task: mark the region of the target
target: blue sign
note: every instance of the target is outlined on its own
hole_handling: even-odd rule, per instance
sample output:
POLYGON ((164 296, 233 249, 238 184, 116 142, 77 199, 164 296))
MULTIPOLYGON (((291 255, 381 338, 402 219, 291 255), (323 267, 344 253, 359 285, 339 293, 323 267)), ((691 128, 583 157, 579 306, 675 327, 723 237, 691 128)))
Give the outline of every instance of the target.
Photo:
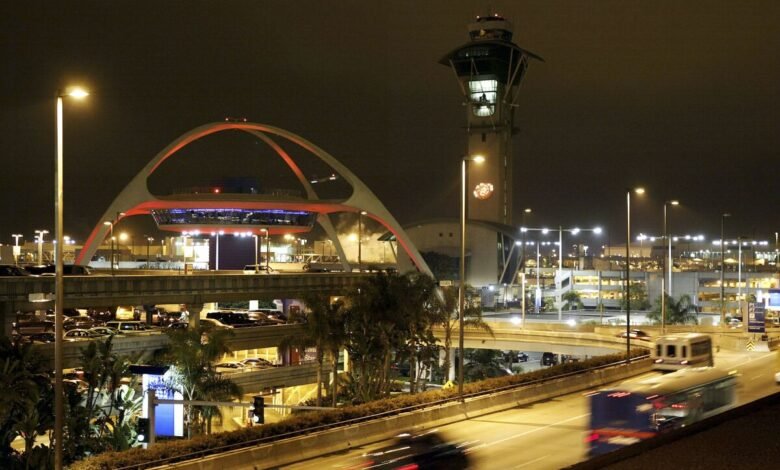
MULTIPOLYGON (((155 407, 155 435, 160 436, 183 436, 183 405, 157 404, 155 407)), ((171 399, 182 400, 182 395, 169 389, 165 384, 164 375, 143 374, 142 379, 142 387, 145 393, 155 393, 155 397, 159 399, 171 399)), ((147 402, 145 399, 143 405, 143 416, 148 417, 147 402)))
POLYGON ((772 310, 780 310, 780 289, 769 289, 767 297, 767 309, 772 310))
POLYGON ((753 333, 765 333, 765 307, 763 303, 748 303, 748 332, 753 333))

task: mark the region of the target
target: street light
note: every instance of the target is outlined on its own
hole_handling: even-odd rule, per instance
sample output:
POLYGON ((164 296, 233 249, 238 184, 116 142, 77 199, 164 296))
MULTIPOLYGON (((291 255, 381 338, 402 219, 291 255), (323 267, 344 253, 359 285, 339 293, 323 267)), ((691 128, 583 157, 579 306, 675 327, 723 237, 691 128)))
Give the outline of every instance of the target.
POLYGON ((50 232, 47 230, 34 230, 37 235, 36 239, 38 246, 38 264, 41 265, 43 264, 43 249, 44 235, 50 232))
POLYGON ((259 274, 258 256, 258 252, 259 248, 258 247, 258 235, 253 233, 252 235, 254 239, 255 245, 254 249, 255 259, 254 267, 255 269, 255 274, 259 274))
POLYGON ((362 271, 362 248, 361 250, 362 244, 362 217, 368 213, 362 209, 359 214, 358 247, 358 267, 359 271, 362 271))
POLYGON ((266 244, 266 272, 270 273, 270 240, 269 231, 267 228, 263 228, 259 230, 265 234, 266 244))
POLYGON ((724 230, 725 218, 731 217, 731 213, 721 213, 721 234, 720 238, 721 254, 720 277, 720 289, 721 293, 720 298, 721 302, 720 317, 720 322, 721 328, 725 323, 725 290, 724 281, 725 259, 725 249, 724 230))
MULTIPOLYGON (((630 205, 632 189, 626 189, 626 207, 627 211, 626 228, 627 232, 626 245, 626 289, 625 293, 626 307, 626 315, 627 319, 626 324, 626 345, 627 355, 626 360, 627 364, 630 363, 631 358, 630 337, 630 244, 631 240, 630 217, 630 205)), ((645 193, 644 188, 638 187, 632 191, 638 195, 641 195, 645 193)))
POLYGON ((77 99, 81 99, 89 95, 82 88, 73 88, 58 91, 56 103, 56 164, 55 187, 55 238, 57 242, 55 249, 55 389, 55 431, 54 435, 55 445, 55 469, 60 470, 63 465, 63 438, 64 416, 63 377, 62 373, 63 359, 63 301, 64 297, 63 286, 63 262, 62 258, 63 240, 63 104, 63 97, 68 96, 77 99))
POLYGON ((20 253, 19 242, 19 238, 23 238, 23 234, 12 234, 12 236, 15 240, 15 244, 13 250, 14 257, 15 261, 15 264, 18 265, 18 257, 20 253))
MULTIPOLYGON (((559 276, 563 269, 563 251, 562 236, 563 232, 569 232, 573 235, 577 235, 581 232, 592 232, 598 235, 602 233, 602 229, 600 227, 596 227, 588 229, 584 229, 576 227, 572 228, 564 228, 559 225, 559 238, 558 245, 559 249, 558 258, 558 266, 559 276)), ((532 228, 522 227, 520 232, 524 233, 528 231, 536 231, 545 234, 549 233, 549 229, 545 228, 532 228)), ((559 302, 558 307, 558 320, 562 321, 562 302, 559 302)))
MULTIPOLYGON (((675 206, 679 205, 679 201, 676 200, 664 201, 663 212, 664 219, 663 222, 663 233, 664 241, 668 244, 669 262, 668 272, 669 274, 668 288, 671 296, 672 276, 671 242, 669 238, 669 228, 667 212, 667 206, 670 205, 675 206)), ((662 335, 665 331, 666 307, 666 293, 665 278, 662 270, 661 289, 661 327, 662 335)))
POLYGON ((468 183, 467 178, 468 168, 468 164, 471 160, 478 164, 485 161, 484 157, 480 155, 473 156, 463 156, 461 160, 461 218, 460 222, 461 236, 459 276, 458 306, 459 310, 459 345, 458 368, 458 393, 460 401, 464 401, 463 394, 464 372, 464 336, 465 294, 466 278, 465 265, 466 230, 467 212, 467 189, 468 183))

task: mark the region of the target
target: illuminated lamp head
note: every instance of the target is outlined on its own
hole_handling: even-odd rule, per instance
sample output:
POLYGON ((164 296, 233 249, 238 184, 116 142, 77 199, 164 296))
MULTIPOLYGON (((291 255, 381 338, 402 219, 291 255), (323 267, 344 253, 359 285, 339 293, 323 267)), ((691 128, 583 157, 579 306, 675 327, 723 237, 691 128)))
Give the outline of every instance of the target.
POLYGON ((476 185, 473 192, 474 197, 480 200, 485 200, 489 199, 492 195, 494 190, 494 186, 490 183, 484 183, 484 182, 476 185))

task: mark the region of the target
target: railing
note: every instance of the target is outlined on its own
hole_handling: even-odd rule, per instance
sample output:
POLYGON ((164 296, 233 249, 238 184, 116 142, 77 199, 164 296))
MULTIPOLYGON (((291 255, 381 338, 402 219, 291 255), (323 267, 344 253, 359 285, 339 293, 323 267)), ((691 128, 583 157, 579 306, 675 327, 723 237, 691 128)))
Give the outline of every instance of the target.
MULTIPOLYGON (((118 467, 117 470, 126 470, 156 467, 182 461, 190 460, 206 456, 245 448, 300 436, 330 429, 358 424, 391 416, 417 411, 428 408, 445 405, 462 400, 457 396, 431 402, 405 407, 361 417, 325 424, 272 436, 211 448, 189 453, 123 467, 118 467)), ((626 364, 625 360, 611 363, 521 383, 463 395, 463 400, 485 396, 509 390, 532 386, 555 380, 564 379, 595 371, 626 364)), ((637 361, 648 358, 648 355, 634 356, 631 361, 637 361)))

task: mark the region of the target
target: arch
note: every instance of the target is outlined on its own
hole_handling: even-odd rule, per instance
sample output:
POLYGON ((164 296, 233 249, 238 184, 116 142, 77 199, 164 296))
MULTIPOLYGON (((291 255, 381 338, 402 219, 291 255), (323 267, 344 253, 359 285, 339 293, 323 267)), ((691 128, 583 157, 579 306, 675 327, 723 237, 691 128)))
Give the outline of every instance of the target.
POLYGON ((151 209, 191 206, 253 208, 296 208, 318 212, 317 220, 336 246, 343 263, 346 263, 346 257, 327 214, 338 212, 348 212, 359 213, 364 210, 367 215, 395 235, 397 241, 418 270, 432 276, 431 271, 400 225, 368 187, 358 177, 331 155, 308 140, 283 129, 263 124, 244 122, 217 122, 200 126, 182 135, 159 152, 130 182, 111 203, 90 234, 75 262, 81 263, 90 261, 110 229, 104 222, 116 223, 124 217, 151 213, 151 209), (228 193, 218 201, 197 201, 161 199, 151 194, 147 184, 148 178, 165 161, 187 145, 209 135, 230 130, 237 130, 249 133, 267 144, 280 156, 302 184, 307 194, 307 201, 232 201, 228 193), (335 170, 352 187, 352 194, 341 202, 320 201, 309 181, 305 178, 292 157, 267 135, 274 135, 292 142, 315 156, 335 170))

